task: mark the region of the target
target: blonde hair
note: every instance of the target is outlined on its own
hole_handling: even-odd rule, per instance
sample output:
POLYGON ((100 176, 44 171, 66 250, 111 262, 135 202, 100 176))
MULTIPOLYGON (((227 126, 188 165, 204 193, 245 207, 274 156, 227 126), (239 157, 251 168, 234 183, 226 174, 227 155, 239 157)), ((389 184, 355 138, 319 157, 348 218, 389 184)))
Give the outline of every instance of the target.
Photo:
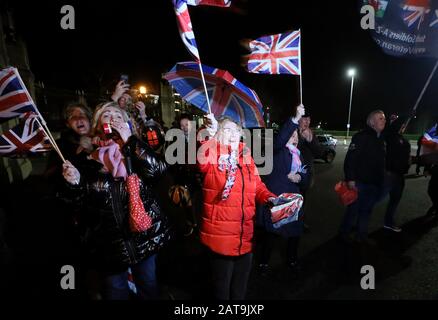
POLYGON ((221 116, 218 120, 218 131, 224 130, 223 129, 224 125, 225 127, 226 122, 230 122, 235 123, 241 133, 243 129, 243 128, 241 124, 238 122, 237 122, 230 117, 228 116, 221 116))
MULTIPOLYGON (((100 118, 102 114, 106 109, 111 108, 117 109, 122 115, 123 119, 126 123, 133 123, 130 118, 126 111, 120 108, 118 104, 115 102, 106 102, 98 105, 95 110, 92 119, 92 129, 91 131, 93 136, 96 136, 102 133, 101 128, 99 128, 99 124, 100 118)), ((136 128, 131 127, 134 134, 136 134, 136 128)))

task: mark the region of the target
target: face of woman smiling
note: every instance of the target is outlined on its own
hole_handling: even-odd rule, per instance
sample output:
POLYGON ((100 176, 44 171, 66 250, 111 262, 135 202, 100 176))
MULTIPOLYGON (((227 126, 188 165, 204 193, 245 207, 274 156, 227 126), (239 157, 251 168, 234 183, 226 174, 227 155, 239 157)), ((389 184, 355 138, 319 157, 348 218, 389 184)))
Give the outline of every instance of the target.
POLYGON ((67 126, 77 133, 78 135, 82 136, 87 135, 90 131, 90 122, 88 118, 84 112, 81 108, 75 108, 71 113, 67 121, 67 126))
POLYGON ((117 108, 113 107, 107 107, 102 113, 100 117, 100 121, 99 121, 101 126, 106 123, 110 123, 115 121, 120 122, 124 122, 123 116, 121 112, 117 108))
POLYGON ((238 144, 240 142, 241 134, 240 127, 239 129, 238 125, 230 121, 226 121, 222 128, 223 135, 223 139, 222 143, 226 145, 238 144))
POLYGON ((298 131, 296 129, 290 138, 287 144, 293 144, 296 148, 298 145, 299 139, 298 135, 298 131))

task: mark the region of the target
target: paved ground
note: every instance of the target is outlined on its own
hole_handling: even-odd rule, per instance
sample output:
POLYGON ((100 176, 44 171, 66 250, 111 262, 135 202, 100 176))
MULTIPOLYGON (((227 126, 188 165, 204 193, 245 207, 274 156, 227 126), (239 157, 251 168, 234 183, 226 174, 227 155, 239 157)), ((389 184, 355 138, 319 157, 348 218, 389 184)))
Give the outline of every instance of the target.
MULTIPOLYGON (((430 205, 426 191, 428 179, 411 175, 408 180, 404 196, 401 202, 397 219, 404 231, 398 235, 391 235, 381 229, 386 200, 379 204, 373 214, 370 226, 371 237, 377 242, 377 246, 363 248, 357 245, 344 245, 335 239, 344 210, 339 202, 333 189, 336 182, 343 178, 342 169, 346 149, 343 145, 338 145, 336 160, 332 164, 316 163, 316 183, 309 194, 306 220, 312 230, 303 236, 300 248, 303 270, 295 273, 284 266, 285 242, 280 238, 273 253, 271 273, 261 274, 254 267, 249 284, 248 298, 253 299, 438 299, 438 247, 436 243, 438 236, 437 225, 423 217, 430 205), (376 289, 365 291, 360 288, 360 267, 365 264, 372 265, 376 273, 376 289)), ((1 250, 3 261, 0 265, 3 270, 0 274, 0 291, 18 297, 75 296, 59 290, 60 266, 70 261, 68 249, 71 244, 66 241, 61 224, 66 222, 60 218, 63 213, 49 208, 51 202, 45 197, 51 186, 39 176, 33 176, 26 183, 7 191, 14 198, 8 212, 8 226, 7 235, 9 250, 1 250)), ((165 252, 160 260, 160 278, 163 285, 163 297, 169 299, 205 299, 208 285, 207 276, 208 266, 200 248, 191 237, 177 242, 165 252)), ((44 165, 35 163, 35 172, 39 171, 44 165)))
POLYGON ((335 238, 344 211, 333 190, 335 183, 343 177, 342 168, 346 150, 345 146, 339 144, 335 161, 331 164, 317 163, 316 168, 316 182, 308 197, 307 222, 311 228, 311 232, 303 236, 300 253, 303 261, 303 273, 294 275, 283 266, 285 260, 280 256, 284 250, 284 243, 278 242, 277 258, 273 264, 274 273, 264 277, 253 271, 253 279, 251 283, 250 298, 299 299, 433 299, 438 297, 438 271, 436 267, 438 259, 438 249, 436 245, 438 229, 436 224, 423 217, 431 203, 426 193, 428 179, 411 175, 407 181, 406 189, 397 214, 397 221, 404 228, 400 235, 390 235, 382 229, 383 217, 386 207, 387 199, 377 206, 372 217, 370 227, 371 236, 377 243, 376 248, 362 248, 356 245, 346 246, 339 243, 335 238), (360 267, 366 264, 374 266, 376 274, 376 289, 365 291, 360 288, 360 267))

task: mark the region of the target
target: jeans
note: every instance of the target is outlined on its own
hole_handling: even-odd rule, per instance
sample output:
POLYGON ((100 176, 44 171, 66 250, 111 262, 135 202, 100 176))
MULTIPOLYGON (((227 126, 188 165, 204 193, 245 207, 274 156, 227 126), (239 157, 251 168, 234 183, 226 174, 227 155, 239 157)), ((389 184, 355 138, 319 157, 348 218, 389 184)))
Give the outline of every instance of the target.
POLYGON ((247 285, 251 269, 253 253, 250 253, 235 257, 223 256, 212 252, 210 257, 212 276, 214 291, 214 298, 218 300, 243 300, 246 295, 247 285))
POLYGON ((375 185, 360 183, 362 182, 356 182, 356 186, 358 190, 358 199, 352 204, 348 206, 341 225, 340 232, 344 237, 350 233, 356 218, 357 218, 358 234, 360 240, 366 240, 368 235, 368 226, 370 217, 373 209, 375 205, 381 196, 382 192, 382 188, 375 185))
MULTIPOLYGON (((136 286, 138 297, 143 300, 150 299, 156 299, 158 296, 158 288, 156 278, 156 253, 141 262, 131 267, 134 282, 136 286)), ((117 274, 109 275, 104 278, 104 289, 105 298, 109 300, 128 300, 130 291, 128 284, 128 271, 117 274)))

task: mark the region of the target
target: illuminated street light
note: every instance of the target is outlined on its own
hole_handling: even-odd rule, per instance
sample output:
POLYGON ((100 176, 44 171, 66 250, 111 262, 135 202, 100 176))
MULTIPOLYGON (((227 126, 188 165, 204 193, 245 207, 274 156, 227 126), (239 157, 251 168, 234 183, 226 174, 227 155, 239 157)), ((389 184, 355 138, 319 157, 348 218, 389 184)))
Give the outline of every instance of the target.
POLYGON ((347 131, 347 135, 346 139, 350 138, 349 137, 350 125, 351 114, 352 100, 353 96, 354 80, 356 74, 356 70, 352 68, 348 70, 348 76, 351 77, 351 85, 350 96, 349 111, 348 116, 347 131))
POLYGON ((146 95, 147 91, 146 87, 144 86, 140 86, 139 89, 140 94, 145 95, 146 95))

